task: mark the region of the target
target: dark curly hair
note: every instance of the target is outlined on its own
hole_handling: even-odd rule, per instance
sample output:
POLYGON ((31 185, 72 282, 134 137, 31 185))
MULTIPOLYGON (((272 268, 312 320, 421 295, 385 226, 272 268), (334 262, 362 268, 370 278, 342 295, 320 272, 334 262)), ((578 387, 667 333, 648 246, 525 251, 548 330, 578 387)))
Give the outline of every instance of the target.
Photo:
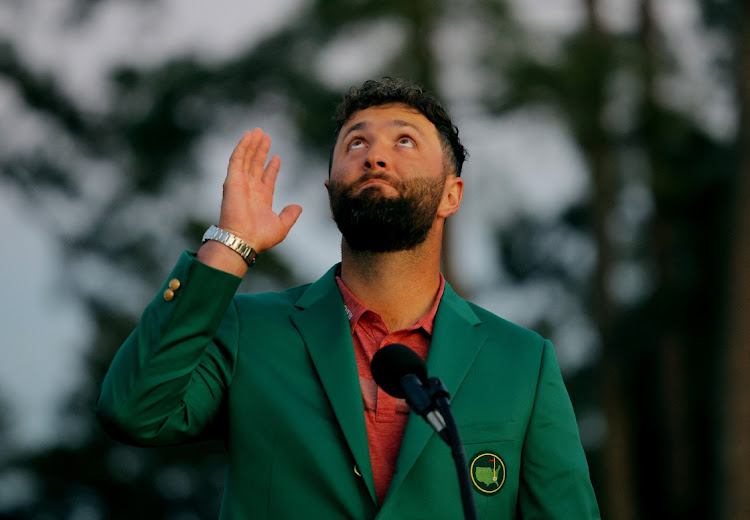
POLYGON ((354 113, 370 107, 394 103, 400 103, 408 106, 418 111, 434 124, 438 132, 445 158, 449 158, 456 176, 460 176, 463 164, 469 154, 461 144, 458 134, 458 129, 452 122, 446 110, 434 95, 415 84, 403 79, 387 77, 377 80, 368 80, 360 87, 351 87, 337 107, 334 114, 336 127, 330 149, 329 162, 329 175, 331 170, 335 145, 342 128, 354 113))

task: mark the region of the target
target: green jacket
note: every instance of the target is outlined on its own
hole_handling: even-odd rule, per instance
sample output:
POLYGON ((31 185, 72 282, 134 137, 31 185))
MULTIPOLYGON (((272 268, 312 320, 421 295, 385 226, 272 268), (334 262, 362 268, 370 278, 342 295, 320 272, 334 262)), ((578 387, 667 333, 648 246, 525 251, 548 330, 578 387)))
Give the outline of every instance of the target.
MULTIPOLYGON (((361 394, 349 324, 332 269, 316 282, 277 293, 234 295, 241 279, 206 266, 185 252, 169 277, 180 281, 172 299, 159 294, 144 311, 139 324, 116 355, 105 378, 95 409, 106 430, 122 441, 139 445, 169 445, 217 434, 226 442, 229 459, 221 519, 463 519, 455 466, 449 449, 419 416, 410 415, 391 485, 381 507, 377 503, 370 463, 361 394)), ((600 517, 575 419, 551 344, 535 333, 512 324, 464 300, 447 285, 437 313, 427 364, 430 376, 440 377, 448 388, 469 461, 476 485, 475 496, 480 519, 547 518, 581 520, 600 517)))

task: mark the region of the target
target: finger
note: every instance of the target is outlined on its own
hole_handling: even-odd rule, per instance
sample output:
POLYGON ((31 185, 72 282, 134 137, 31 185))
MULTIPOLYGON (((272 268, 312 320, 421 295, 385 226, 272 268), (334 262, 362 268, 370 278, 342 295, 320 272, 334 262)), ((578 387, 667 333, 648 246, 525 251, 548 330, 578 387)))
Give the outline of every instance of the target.
POLYGON ((280 167, 281 163, 279 155, 274 155, 270 160, 264 171, 261 181, 264 183, 270 183, 273 190, 280 167))
POLYGON ((300 215, 302 211, 302 207, 298 205, 294 204, 295 205, 289 205, 284 208, 279 215, 279 218, 286 231, 285 234, 286 235, 294 224, 295 224, 300 215))
POLYGON ((245 132, 234 149, 230 157, 227 170, 227 179, 231 180, 230 178, 236 176, 243 171, 244 158, 246 154, 247 148, 251 142, 252 136, 251 132, 245 132))
POLYGON ((253 177, 261 178, 263 174, 264 168, 270 147, 271 141, 270 137, 266 134, 261 134, 261 135, 256 145, 249 163, 248 174, 253 177))
POLYGON ((259 140, 264 135, 262 130, 256 126, 250 133, 250 136, 247 145, 244 150, 241 172, 246 173, 251 166, 252 160, 257 150, 259 140))

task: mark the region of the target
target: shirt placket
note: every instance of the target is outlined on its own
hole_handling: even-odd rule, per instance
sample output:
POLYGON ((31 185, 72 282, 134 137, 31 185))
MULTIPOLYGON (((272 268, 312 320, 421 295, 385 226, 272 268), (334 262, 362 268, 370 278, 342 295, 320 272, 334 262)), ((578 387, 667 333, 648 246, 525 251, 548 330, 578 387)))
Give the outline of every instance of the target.
MULTIPOLYGON (((364 335, 369 336, 369 341, 362 341, 362 346, 367 345, 376 347, 374 351, 365 351, 370 362, 377 351, 387 345, 395 342, 392 337, 388 332, 386 327, 380 316, 370 311, 366 311, 360 318, 361 329, 364 335)), ((391 423, 399 421, 398 414, 398 399, 390 395, 378 386, 377 389, 377 397, 375 405, 375 420, 379 423, 391 423)))

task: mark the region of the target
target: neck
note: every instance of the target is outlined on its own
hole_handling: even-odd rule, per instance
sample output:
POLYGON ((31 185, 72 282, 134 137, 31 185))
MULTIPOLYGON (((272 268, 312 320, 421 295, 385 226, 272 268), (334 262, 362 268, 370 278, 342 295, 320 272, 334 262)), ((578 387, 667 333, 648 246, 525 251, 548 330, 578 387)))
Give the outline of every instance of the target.
POLYGON ((410 326, 428 312, 436 298, 440 283, 440 241, 431 240, 429 236, 424 243, 412 250, 384 253, 361 252, 351 250, 346 242, 342 242, 341 278, 349 290, 368 308, 377 313, 382 317, 389 331, 395 331, 410 326))

